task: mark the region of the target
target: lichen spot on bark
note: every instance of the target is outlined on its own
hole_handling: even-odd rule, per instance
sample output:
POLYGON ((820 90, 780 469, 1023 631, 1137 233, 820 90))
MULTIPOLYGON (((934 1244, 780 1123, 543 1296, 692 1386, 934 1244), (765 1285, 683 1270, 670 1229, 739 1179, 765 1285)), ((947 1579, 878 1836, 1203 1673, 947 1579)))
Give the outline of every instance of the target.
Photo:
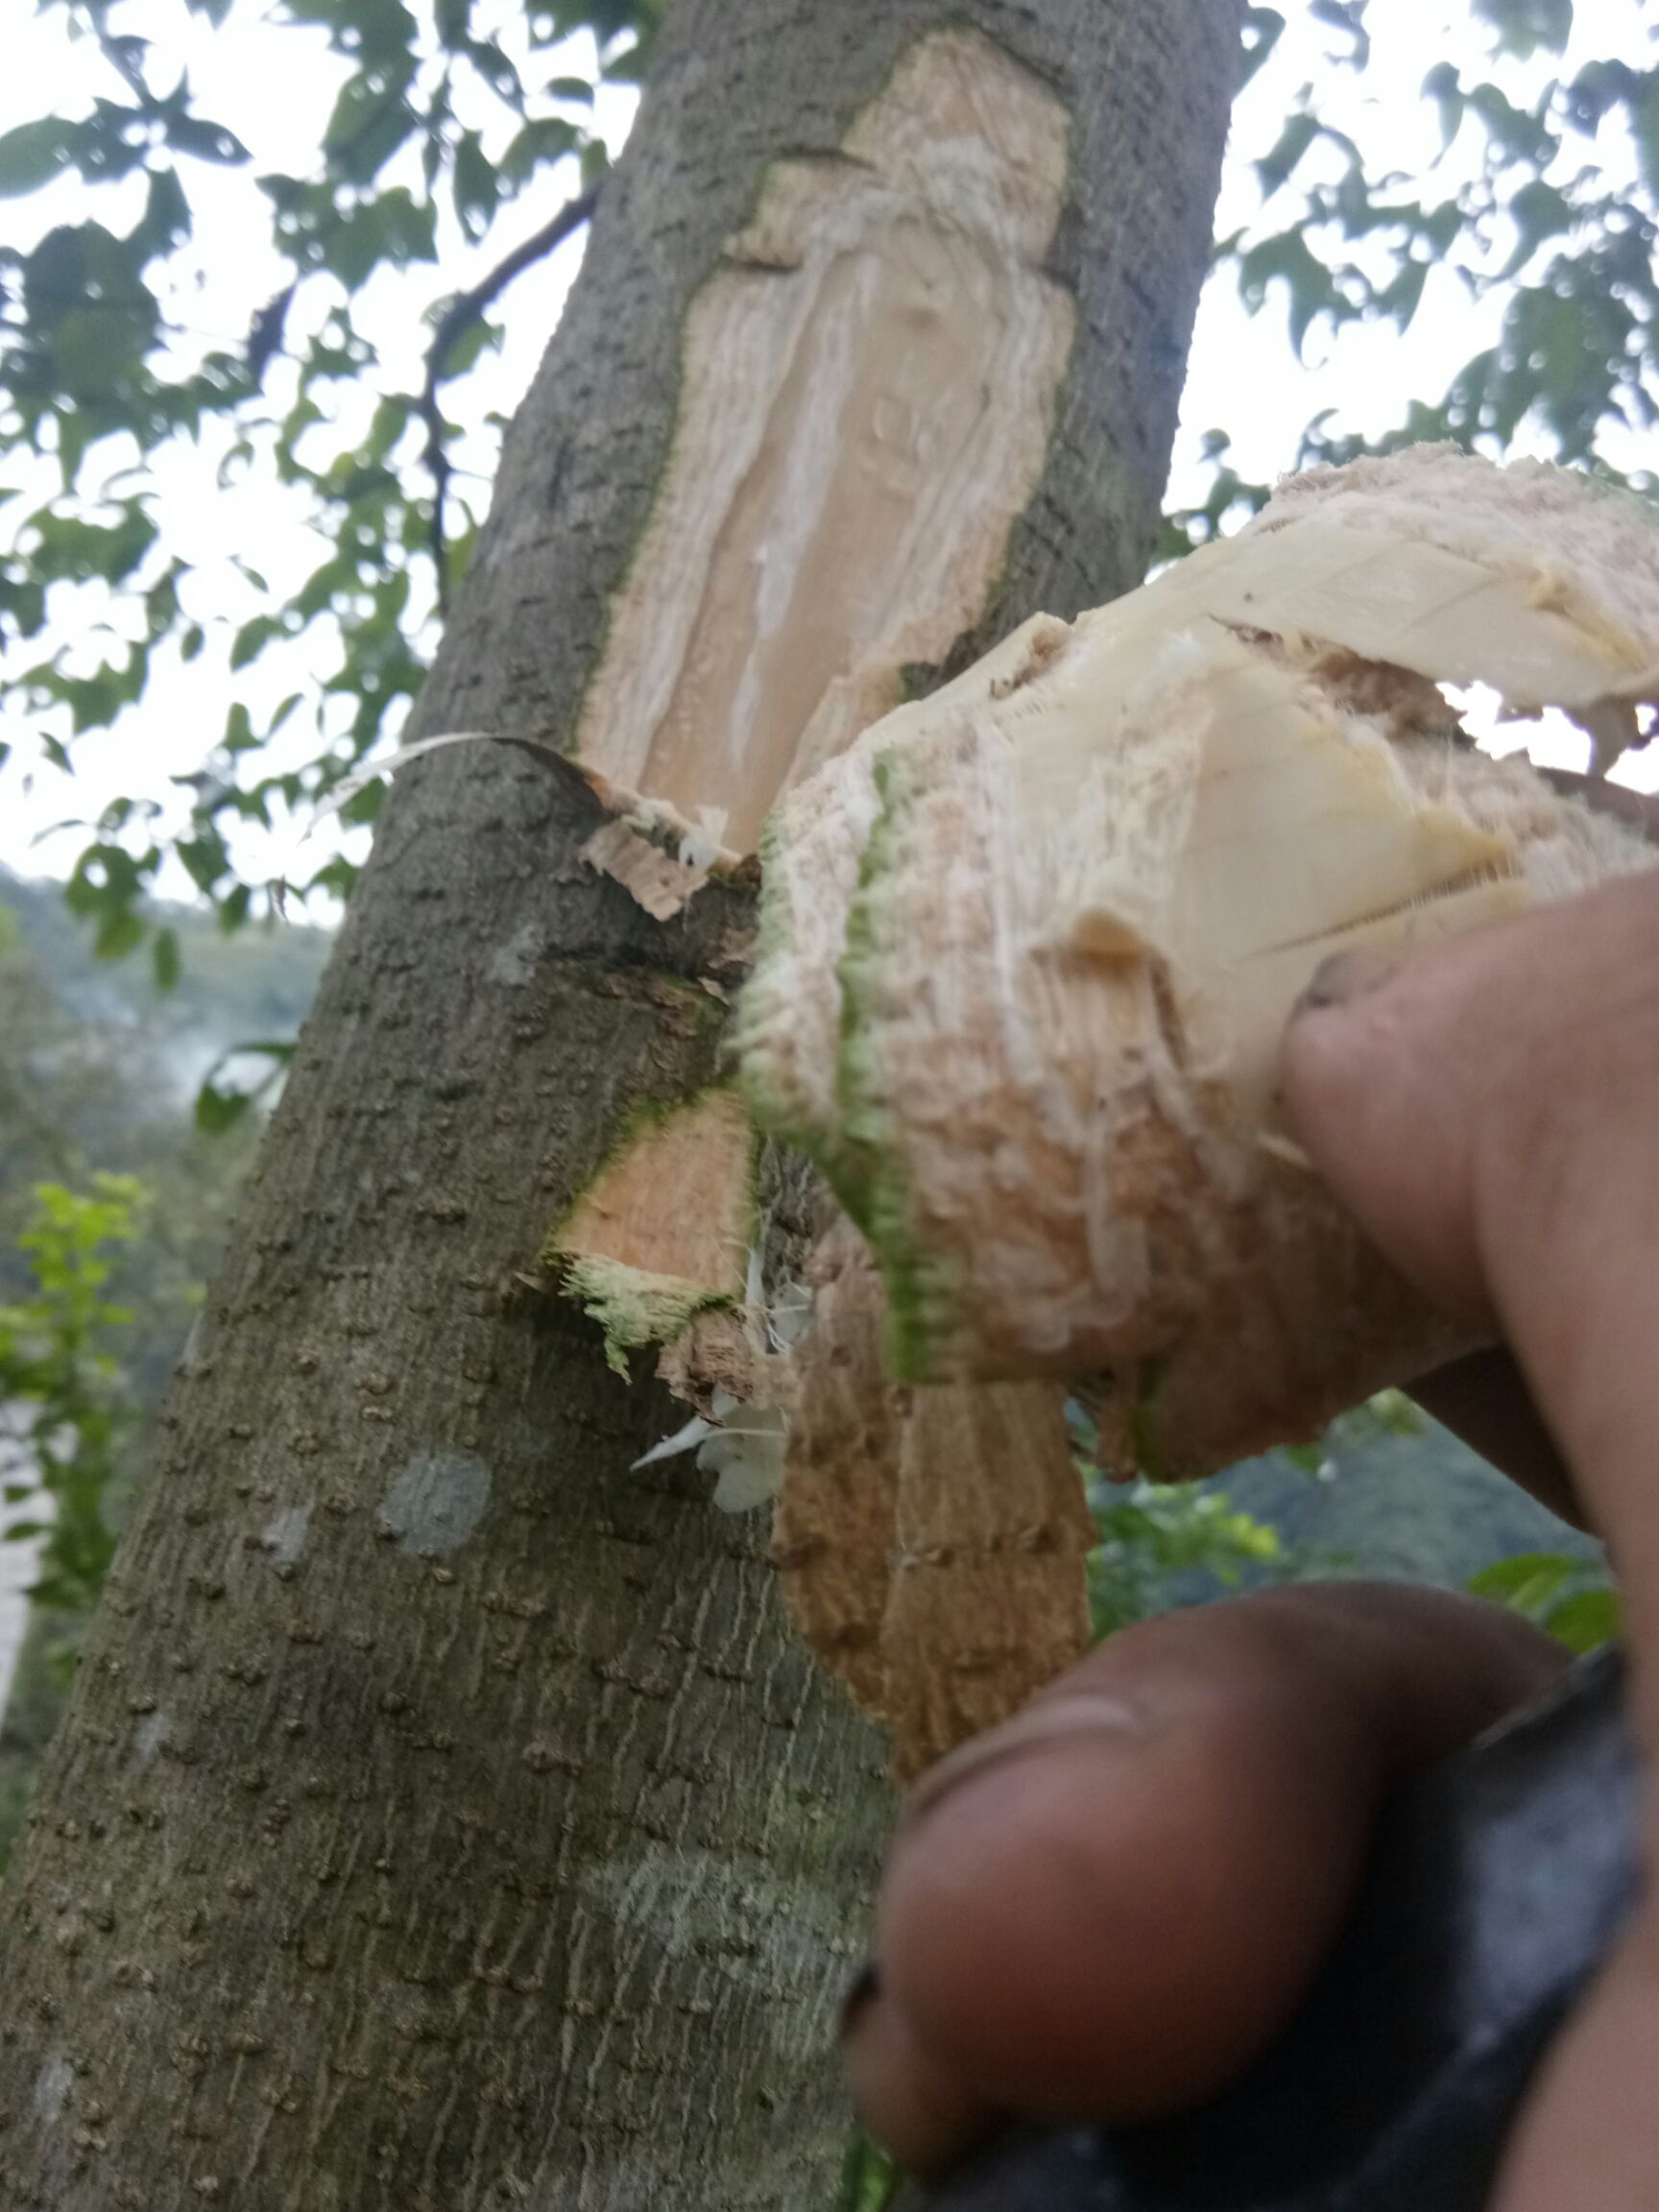
POLYGON ((491 1497, 492 1479, 489 1468, 477 1457, 457 1454, 418 1455, 409 1460, 391 1485, 380 1510, 380 1523, 393 1532, 403 1551, 421 1557, 450 1553, 466 1543, 479 1527, 491 1497))
POLYGON ((1038 483, 1074 328, 1073 300, 1044 269, 1066 190, 1068 118, 1060 99, 1021 63, 978 34, 958 28, 919 39, 834 152, 779 161, 767 174, 753 219, 726 244, 721 265, 692 301, 684 335, 682 401, 667 467, 630 575, 613 607, 606 655, 583 707, 577 757, 625 789, 665 801, 733 852, 748 854, 778 793, 900 702, 905 664, 939 662, 984 613, 1004 560, 1009 530, 1038 483))
POLYGON ((296 1566, 305 1550, 311 1516, 311 1506, 302 1505, 284 1508, 276 1514, 261 1532, 261 1542, 279 1565, 296 1566))
POLYGON ((168 1716, 159 1709, 143 1715, 136 1725, 133 1735, 133 1753, 139 1764, 146 1765, 155 1758, 169 1737, 171 1723, 168 1716))
POLYGON ((35 2113, 44 2126, 54 2126, 60 2119, 75 2078, 74 2067, 61 2055, 53 2055, 46 2059, 36 2080, 33 2099, 35 2113))
POLYGON ((486 973, 490 981, 511 989, 524 989, 534 982, 538 964, 542 949, 542 931, 536 923, 527 923, 494 950, 488 961, 486 973))

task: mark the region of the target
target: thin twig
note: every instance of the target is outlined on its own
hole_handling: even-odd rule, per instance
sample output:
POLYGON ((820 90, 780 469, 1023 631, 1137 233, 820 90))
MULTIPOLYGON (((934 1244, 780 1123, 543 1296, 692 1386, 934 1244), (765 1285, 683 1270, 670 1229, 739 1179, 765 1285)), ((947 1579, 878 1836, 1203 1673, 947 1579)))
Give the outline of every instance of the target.
POLYGON ((447 363, 461 336, 481 319, 497 298, 524 270, 548 255, 590 219, 598 197, 596 187, 568 202, 548 223, 521 243, 474 286, 451 300, 438 323, 426 355, 425 375, 418 410, 428 430, 424 458, 434 479, 430 544, 435 565, 439 614, 447 613, 447 559, 445 499, 451 475, 438 389, 447 374, 447 363))

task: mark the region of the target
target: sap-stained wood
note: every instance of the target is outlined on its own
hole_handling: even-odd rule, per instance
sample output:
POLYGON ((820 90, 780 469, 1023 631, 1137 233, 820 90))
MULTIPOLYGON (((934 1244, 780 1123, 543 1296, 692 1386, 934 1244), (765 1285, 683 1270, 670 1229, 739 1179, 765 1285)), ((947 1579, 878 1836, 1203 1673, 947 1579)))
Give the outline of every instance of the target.
MULTIPOLYGON (((645 1103, 674 1104, 718 1080, 734 949, 754 917, 739 890, 712 881, 664 924, 580 857, 604 817, 590 796, 508 747, 464 745, 421 761, 394 788, 186 1378, 180 1380, 29 1831, 0 1890, 0 2203, 11 2212, 794 2212, 833 2202, 847 2120, 830 2054, 836 2000, 865 1945, 867 1904, 890 1805, 884 1746, 791 1633, 758 1518, 724 1519, 688 1458, 628 1472, 685 1415, 637 1359, 625 1384, 591 1320, 519 1280, 645 1103), (449 1485, 454 1550, 423 1552, 411 1497, 436 1529, 449 1485)), ((784 162, 844 169, 848 136, 924 37, 973 29, 1065 110, 1070 158, 1046 276, 1077 303, 1050 436, 974 636, 928 649, 964 655, 1042 605, 1068 613, 1135 581, 1151 540, 1209 225, 1239 33, 1232 0, 673 0, 637 126, 601 201, 585 264, 547 360, 508 435, 496 498, 410 735, 480 729, 572 737, 670 461, 688 315, 784 162)), ((850 544, 851 568, 890 592, 882 542, 850 544)), ((542 313, 531 276, 513 311, 542 313)))

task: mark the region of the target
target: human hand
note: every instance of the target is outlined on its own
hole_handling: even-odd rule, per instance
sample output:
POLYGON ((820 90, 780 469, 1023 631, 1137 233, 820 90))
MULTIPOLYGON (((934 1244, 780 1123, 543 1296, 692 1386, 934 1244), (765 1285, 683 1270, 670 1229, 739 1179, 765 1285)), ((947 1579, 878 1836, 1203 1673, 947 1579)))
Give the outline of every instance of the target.
MULTIPOLYGON (((890 1860, 878 1918, 879 1988, 851 2008, 847 2050, 854 2095, 870 2126, 907 2163, 926 2172, 952 2159, 1001 2114, 1127 2123, 1179 2111, 1234 2075, 1286 2023, 1341 1917, 1380 1796, 1404 1772, 1448 1752, 1553 1677, 1561 1654, 1517 1618, 1442 1592, 1334 1584, 1289 1589, 1155 1621, 1115 1638, 1010 1724, 935 1768, 910 1801, 890 1860)), ((1644 878, 1423 953, 1392 972, 1359 958, 1325 975, 1286 1039, 1283 1092, 1294 1132, 1377 1240, 1434 1299, 1487 1325, 1507 1347, 1425 1384, 1423 1400, 1552 1502, 1573 1505, 1609 1540, 1623 1575, 1634 1730, 1651 1757, 1659 1729, 1659 879, 1644 878)), ((1646 1909, 1547 2061, 1499 2182, 1497 2212, 1628 2212, 1659 2202, 1659 1911, 1646 1909)))

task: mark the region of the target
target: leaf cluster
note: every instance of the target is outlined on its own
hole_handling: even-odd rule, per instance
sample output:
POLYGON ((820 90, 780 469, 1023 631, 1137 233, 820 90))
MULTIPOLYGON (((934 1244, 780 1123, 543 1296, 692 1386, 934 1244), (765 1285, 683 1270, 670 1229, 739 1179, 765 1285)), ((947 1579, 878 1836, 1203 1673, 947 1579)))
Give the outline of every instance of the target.
MULTIPOLYGON (((1575 0, 1469 0, 1489 47, 1485 72, 1439 60, 1423 77, 1420 99, 1438 118, 1440 152, 1427 172, 1371 169, 1356 139, 1324 120, 1316 88, 1305 86, 1272 143, 1253 163, 1260 204, 1256 218, 1218 242, 1217 255, 1248 311, 1282 307, 1296 356, 1356 324, 1381 325, 1404 335, 1418 317, 1436 273, 1449 273, 1471 300, 1503 301, 1497 338, 1459 368, 1441 397, 1406 397, 1396 426, 1372 442, 1337 430, 1328 410, 1308 424, 1298 465, 1348 462, 1362 452, 1441 438, 1500 456, 1525 435, 1567 462, 1617 476, 1608 449, 1610 431, 1650 431, 1659 416, 1659 68, 1611 57, 1561 67, 1575 32, 1575 0)), ((1205 504, 1168 517, 1160 555, 1171 559, 1261 506, 1268 487, 1241 482, 1229 468, 1227 436, 1215 432, 1212 441, 1213 489, 1205 504)), ((1368 57, 1365 0, 1310 10, 1343 35, 1348 48, 1331 59, 1362 71, 1368 57)), ((1247 12, 1250 60, 1258 68, 1285 34, 1282 12, 1255 6, 1247 12)))
POLYGON ((99 1173, 80 1191, 54 1182, 36 1186, 33 1214, 17 1241, 33 1279, 25 1296, 0 1307, 0 1418, 7 1443, 0 1497, 14 1515, 4 1527, 4 1541, 38 1543, 38 1570, 30 1594, 41 1606, 89 1615, 112 1556, 115 1539, 103 1512, 125 1437, 134 1416, 108 1342, 133 1316, 107 1295, 114 1249, 136 1235, 144 1192, 134 1178, 99 1173))
MULTIPOLYGON (((221 672, 231 700, 200 769, 170 795, 139 787, 90 820, 70 894, 108 956, 129 954, 152 935, 142 903, 167 861, 180 862, 228 930, 279 906, 285 892, 344 894, 355 870, 334 857, 297 886, 246 878, 237 831, 305 816, 402 717, 430 659, 437 610, 466 565, 476 526, 473 490, 453 532, 434 534, 434 477, 456 425, 433 395, 460 390, 497 336, 484 305, 466 313, 415 278, 441 259, 523 233, 514 205, 591 188, 607 163, 593 110, 597 88, 639 78, 662 12, 653 0, 286 0, 273 24, 248 0, 190 0, 190 12, 219 38, 289 39, 338 85, 310 167, 261 170, 255 132, 208 112, 178 63, 179 25, 174 0, 39 0, 39 10, 98 61, 105 84, 78 112, 36 118, 0 135, 0 188, 34 243, 0 246, 0 466, 13 462, 0 538, 0 705, 58 771, 72 771, 78 741, 139 712, 158 677, 191 665, 221 672), (288 499, 296 545, 317 548, 309 572, 275 580, 238 560, 242 613, 226 614, 226 578, 199 575, 166 501, 170 468, 193 448, 214 457, 224 496, 257 484, 288 499), (203 214, 220 180, 242 172, 254 181, 263 235, 250 231, 251 257, 284 271, 268 296, 249 301, 241 337, 198 327, 236 297, 237 272, 202 266, 203 214), (425 350, 444 335, 427 392, 402 389, 388 344, 425 350), (572 71, 566 42, 585 33, 597 66, 572 71), (274 709, 268 670, 288 668, 297 679, 274 709)), ((381 794, 372 787, 344 809, 348 825, 371 821, 381 794)), ((157 977, 175 971, 177 948, 156 948, 157 977)))

